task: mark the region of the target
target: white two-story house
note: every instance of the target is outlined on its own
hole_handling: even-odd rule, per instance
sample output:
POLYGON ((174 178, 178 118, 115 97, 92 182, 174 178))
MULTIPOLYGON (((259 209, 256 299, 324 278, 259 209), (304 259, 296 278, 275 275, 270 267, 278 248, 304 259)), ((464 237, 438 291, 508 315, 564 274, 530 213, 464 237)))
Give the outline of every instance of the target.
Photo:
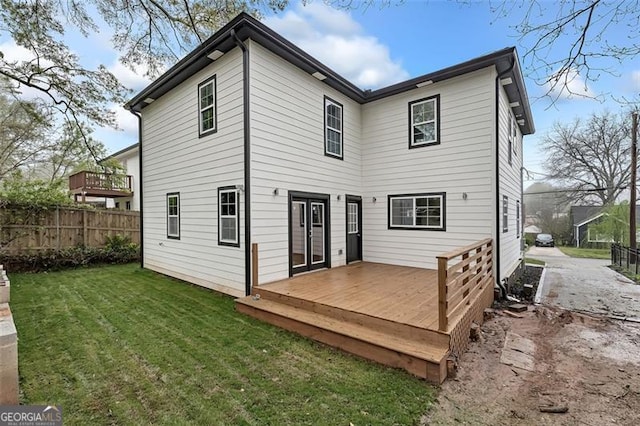
POLYGON ((143 267, 236 296, 250 294, 254 272, 260 285, 318 269, 333 268, 359 260, 434 269, 437 255, 488 237, 494 239, 494 275, 498 287, 516 272, 522 261, 522 137, 535 129, 515 47, 508 48, 381 89, 363 91, 249 15, 242 13, 126 104, 140 118, 141 196, 143 267), (259 266, 252 263, 251 246, 258 244, 259 266))

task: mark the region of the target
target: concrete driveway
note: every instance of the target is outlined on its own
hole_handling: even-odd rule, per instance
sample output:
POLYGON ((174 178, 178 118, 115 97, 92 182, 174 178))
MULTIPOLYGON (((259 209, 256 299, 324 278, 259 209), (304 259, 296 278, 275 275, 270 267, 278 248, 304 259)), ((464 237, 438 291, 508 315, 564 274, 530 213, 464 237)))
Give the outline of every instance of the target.
POLYGON ((528 257, 540 258, 542 260, 544 260, 540 257, 569 257, 566 255, 556 247, 538 247, 532 246, 534 247, 530 247, 526 254, 527 258, 528 257))
POLYGON ((546 262, 545 270, 542 281, 541 304, 557 306, 566 309, 618 317, 632 318, 640 321, 640 286, 618 273, 608 268, 610 261, 598 259, 584 259, 568 257, 555 248, 540 248, 532 247, 525 256, 542 260, 546 262))

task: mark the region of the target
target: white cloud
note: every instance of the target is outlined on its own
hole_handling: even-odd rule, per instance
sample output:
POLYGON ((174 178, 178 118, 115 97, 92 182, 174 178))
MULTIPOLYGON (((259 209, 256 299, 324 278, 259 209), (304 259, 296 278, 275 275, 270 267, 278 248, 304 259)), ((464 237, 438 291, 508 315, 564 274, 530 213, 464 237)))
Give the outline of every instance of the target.
POLYGON ((119 128, 121 129, 130 136, 134 136, 137 137, 138 131, 138 119, 130 112, 121 106, 114 106, 112 109, 115 113, 117 123, 119 128))
POLYGON ((121 106, 113 104, 109 109, 114 113, 118 129, 107 127, 97 127, 93 135, 95 139, 102 141, 107 148, 107 152, 114 152, 122 148, 138 141, 138 121, 135 116, 121 106))
POLYGON ((121 84, 135 92, 139 92, 152 82, 148 77, 145 77, 146 71, 143 66, 137 66, 133 70, 118 61, 108 68, 108 69, 118 80, 121 84))
POLYGON ((23 47, 16 45, 15 42, 12 40, 0 44, 0 51, 4 56, 5 60, 10 61, 28 61, 34 59, 33 53, 27 49, 23 47))
POLYGON ((378 88, 405 80, 409 77, 408 71, 404 70, 400 62, 391 59, 389 49, 375 37, 365 34, 361 26, 346 12, 334 9, 320 2, 304 5, 298 4, 294 9, 282 15, 266 18, 264 23, 341 75, 358 86, 364 88, 378 88))
MULTIPOLYGON (((31 61, 35 59, 35 55, 29 50, 16 44, 12 39, 1 44, 0 45, 0 50, 6 62, 18 62, 31 61)), ((39 98, 46 98, 42 92, 36 89, 24 85, 20 85, 18 90, 21 93, 20 98, 27 100, 33 100, 39 98)), ((52 65, 52 61, 42 60, 41 65, 45 66, 52 65)), ((15 82, 16 86, 17 82, 15 82)))
POLYGON ((551 91, 551 94, 560 99, 566 99, 568 100, 594 98, 597 96, 595 93, 576 69, 571 68, 562 72, 556 72, 547 83, 547 89, 551 91))
POLYGON ((631 73, 631 85, 632 91, 636 93, 640 91, 640 70, 636 70, 631 73))

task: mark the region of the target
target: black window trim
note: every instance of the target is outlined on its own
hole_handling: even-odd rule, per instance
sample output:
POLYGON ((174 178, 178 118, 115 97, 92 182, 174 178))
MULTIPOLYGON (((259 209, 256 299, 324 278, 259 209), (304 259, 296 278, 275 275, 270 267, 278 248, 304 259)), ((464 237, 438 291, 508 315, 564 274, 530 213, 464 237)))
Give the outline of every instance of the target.
POLYGON ((503 195, 502 216, 502 220, 503 224, 502 225, 502 229, 503 233, 507 233, 508 231, 508 197, 507 195, 503 195))
POLYGON ((198 123, 198 132, 200 138, 207 136, 211 134, 217 133, 218 129, 218 123, 217 118, 218 114, 217 95, 217 76, 216 74, 199 83, 197 90, 197 101, 198 123), (201 104, 200 106, 201 98, 200 91, 201 87, 211 83, 213 84, 214 104, 213 102, 214 114, 214 128, 206 131, 202 131, 202 125, 201 104))
POLYGON ((516 224, 517 238, 519 239, 521 236, 521 205, 520 200, 516 200, 516 224))
POLYGON ((240 208, 239 191, 235 185, 232 186, 228 186, 218 187, 217 213, 218 231, 218 245, 222 246, 235 247, 240 248, 240 208), (236 216, 236 242, 223 241, 221 237, 221 209, 220 205, 222 192, 235 192, 236 216))
POLYGON ((427 193, 419 193, 397 194, 389 194, 387 197, 387 225, 389 230, 402 230, 425 231, 446 231, 446 192, 429 192, 427 193), (398 226, 392 226, 391 221, 391 203, 392 199, 396 198, 419 197, 432 197, 435 196, 441 196, 441 227, 436 228, 434 227, 420 227, 398 226))
POLYGON ((180 221, 181 216, 180 205, 181 207, 180 198, 180 192, 171 192, 166 194, 166 218, 167 222, 166 235, 168 239, 179 240, 181 239, 181 219, 180 221), (169 230, 169 199, 172 197, 176 197, 177 199, 178 214, 177 215, 177 235, 170 235, 169 230))
POLYGON ((513 134, 513 125, 514 119, 511 113, 511 111, 508 111, 508 139, 507 137, 508 143, 507 152, 508 164, 512 166, 513 160, 512 161, 513 154, 514 139, 513 134))
POLYGON ((431 96, 408 102, 408 145, 409 149, 421 148, 428 146, 439 145, 441 142, 440 123, 441 125, 440 117, 441 119, 440 108, 440 94, 436 94, 431 96), (431 142, 425 142, 417 144, 413 143, 413 120, 412 105, 435 99, 436 115, 435 114, 436 128, 436 140, 431 142))
POLYGON ((344 160, 344 106, 339 102, 325 95, 323 101, 323 108, 324 130, 324 155, 328 157, 335 158, 340 160, 344 160), (340 108, 340 118, 341 122, 340 139, 340 148, 341 155, 337 155, 328 151, 327 148, 327 100, 340 108))

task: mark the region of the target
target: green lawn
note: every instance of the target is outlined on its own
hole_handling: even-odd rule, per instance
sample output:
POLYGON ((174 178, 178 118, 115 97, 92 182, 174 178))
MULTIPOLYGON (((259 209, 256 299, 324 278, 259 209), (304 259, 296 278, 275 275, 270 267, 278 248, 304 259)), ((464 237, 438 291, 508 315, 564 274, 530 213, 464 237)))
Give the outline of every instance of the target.
POLYGON ((525 257, 525 263, 536 265, 540 265, 544 266, 546 264, 544 261, 537 259, 529 257, 525 257))
POLYGON ((11 274, 11 306, 18 331, 21 402, 27 404, 62 404, 66 424, 244 424, 248 425, 317 424, 346 425, 385 424, 416 424, 435 399, 435 388, 403 371, 391 369, 353 357, 236 313, 232 298, 161 276, 132 264, 41 274, 11 274))
POLYGON ((581 248, 562 246, 557 247, 565 254, 571 257, 582 258, 607 259, 611 259, 610 249, 597 249, 581 248))

